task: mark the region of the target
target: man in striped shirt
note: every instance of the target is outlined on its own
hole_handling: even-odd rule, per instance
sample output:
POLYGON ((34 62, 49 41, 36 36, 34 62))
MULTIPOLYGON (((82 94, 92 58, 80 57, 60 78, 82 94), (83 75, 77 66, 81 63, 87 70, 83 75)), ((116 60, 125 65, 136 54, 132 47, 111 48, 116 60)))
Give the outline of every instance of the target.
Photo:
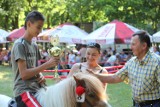
POLYGON ((133 97, 134 107, 160 107, 160 56, 156 55, 156 54, 149 51, 150 46, 151 48, 151 43, 149 35, 144 31, 138 31, 132 35, 131 44, 131 48, 134 55, 125 65, 123 68, 116 73, 115 74, 101 75, 95 74, 102 82, 111 83, 117 83, 125 81, 126 82, 130 83, 132 90, 133 97))

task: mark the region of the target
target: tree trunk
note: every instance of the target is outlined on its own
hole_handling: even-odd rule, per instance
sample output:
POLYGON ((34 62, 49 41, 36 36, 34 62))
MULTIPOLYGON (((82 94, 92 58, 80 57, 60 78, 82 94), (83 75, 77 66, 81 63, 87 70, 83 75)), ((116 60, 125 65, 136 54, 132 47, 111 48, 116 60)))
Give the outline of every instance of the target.
POLYGON ((6 30, 9 29, 9 25, 8 27, 9 23, 9 21, 8 16, 5 16, 5 20, 4 18, 5 22, 4 27, 6 30))
POLYGON ((19 17, 17 16, 19 15, 15 16, 15 27, 18 28, 19 22, 18 24, 19 21, 19 17))
POLYGON ((50 19, 49 21, 50 17, 51 16, 47 15, 47 29, 51 28, 50 27, 50 19))
POLYGON ((18 16, 15 16, 13 20, 12 19, 12 23, 11 23, 13 27, 11 28, 14 29, 18 28, 18 23, 19 19, 18 21, 18 16))

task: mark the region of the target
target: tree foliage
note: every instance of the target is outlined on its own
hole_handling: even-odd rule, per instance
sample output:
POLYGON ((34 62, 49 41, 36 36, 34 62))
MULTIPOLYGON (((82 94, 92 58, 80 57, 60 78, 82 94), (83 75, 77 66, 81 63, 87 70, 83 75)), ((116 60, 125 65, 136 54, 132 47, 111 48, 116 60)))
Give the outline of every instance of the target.
POLYGON ((43 13, 46 19, 45 28, 50 28, 56 25, 57 25, 68 22, 76 23, 76 22, 80 23, 97 21, 106 23, 111 21, 115 19, 117 19, 130 24, 141 29, 144 29, 150 32, 150 33, 154 33, 158 31, 160 26, 160 0, 1 0, 0 3, 0 15, 1 19, 0 28, 8 30, 11 30, 19 27, 23 24, 19 22, 22 20, 24 24, 24 20, 25 16, 31 11, 33 10, 37 10, 43 13))

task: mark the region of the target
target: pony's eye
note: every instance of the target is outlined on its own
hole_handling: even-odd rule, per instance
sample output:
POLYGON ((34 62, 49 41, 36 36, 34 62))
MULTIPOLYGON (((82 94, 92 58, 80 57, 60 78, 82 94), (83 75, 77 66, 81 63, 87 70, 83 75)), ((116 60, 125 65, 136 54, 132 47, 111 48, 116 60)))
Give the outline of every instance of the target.
POLYGON ((94 93, 89 93, 88 96, 93 98, 96 97, 94 93))

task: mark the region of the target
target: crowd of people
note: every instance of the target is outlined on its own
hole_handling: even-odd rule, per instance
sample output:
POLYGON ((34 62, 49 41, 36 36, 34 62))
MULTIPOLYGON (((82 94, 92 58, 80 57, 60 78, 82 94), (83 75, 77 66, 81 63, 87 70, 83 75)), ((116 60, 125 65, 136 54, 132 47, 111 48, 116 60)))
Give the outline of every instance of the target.
POLYGON ((4 48, 0 48, 0 65, 4 65, 2 64, 6 63, 10 64, 11 56, 11 52, 10 48, 8 49, 4 48))
MULTIPOLYGON (((122 52, 118 53, 117 54, 115 50, 114 49, 113 51, 111 47, 108 48, 108 49, 104 50, 100 50, 100 56, 98 60, 98 63, 102 66, 112 66, 119 65, 123 64, 130 59, 133 55, 130 53, 125 53, 122 49, 122 52), (107 50, 109 49, 109 51, 107 50)), ((86 62, 86 56, 87 44, 86 46, 82 45, 84 46, 79 49, 81 50, 76 50, 75 52, 72 50, 67 49, 62 51, 60 56, 61 56, 60 58, 61 62, 59 66, 59 69, 70 69, 73 65, 73 64, 82 62, 86 62)), ((43 62, 45 59, 46 61, 49 59, 49 55, 47 51, 48 50, 42 50, 41 52, 41 56, 43 60, 41 60, 43 64, 43 62)))

